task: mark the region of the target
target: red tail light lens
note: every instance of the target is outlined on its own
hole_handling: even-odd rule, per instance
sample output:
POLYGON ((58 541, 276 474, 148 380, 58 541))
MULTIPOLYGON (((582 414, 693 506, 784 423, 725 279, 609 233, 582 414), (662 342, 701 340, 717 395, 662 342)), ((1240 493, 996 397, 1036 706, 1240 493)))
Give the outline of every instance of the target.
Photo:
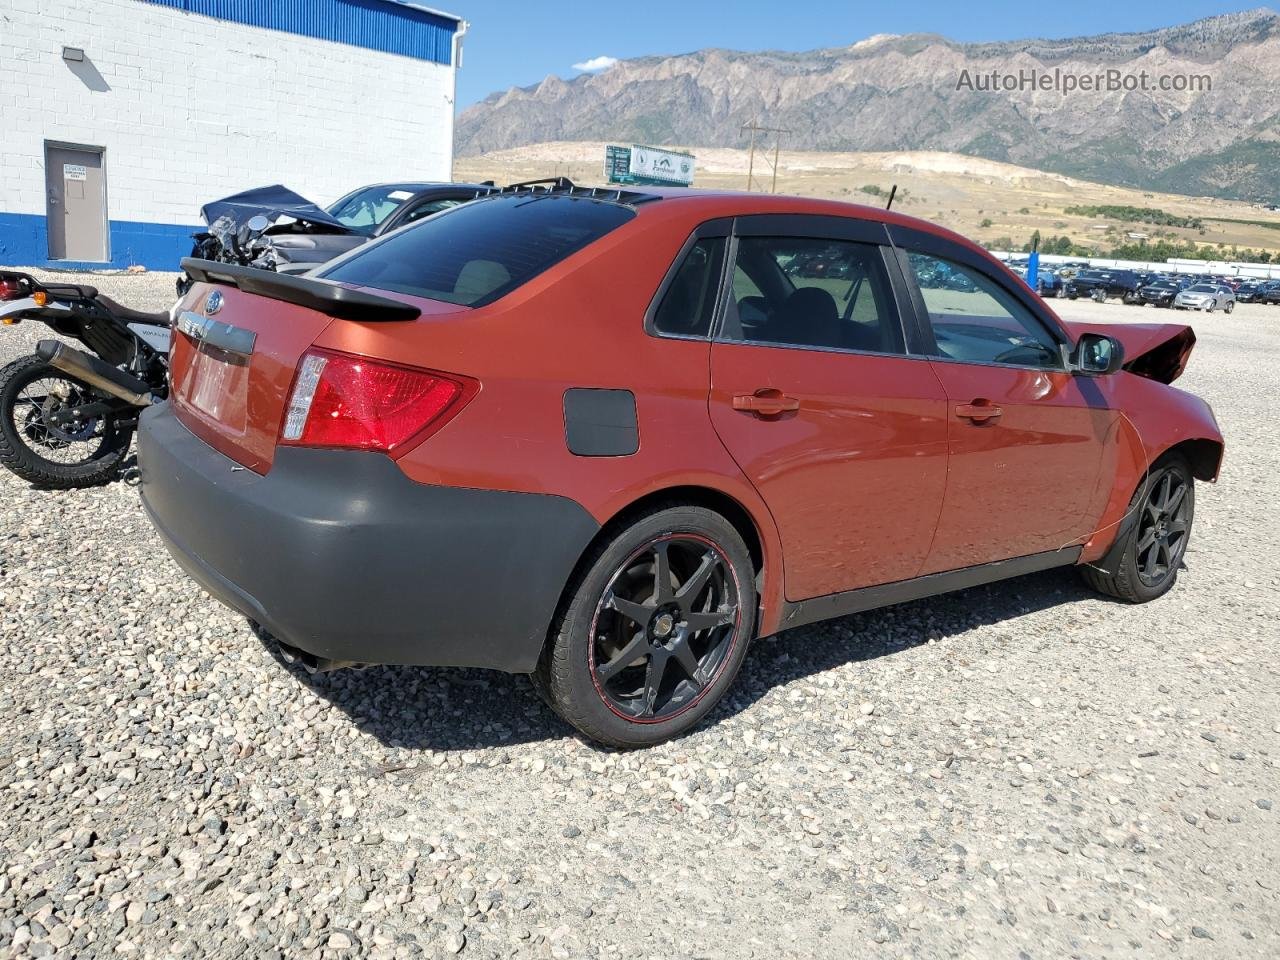
POLYGON ((8 280, 0 279, 0 301, 16 300, 24 296, 22 285, 17 280, 8 280))
POLYGON ((471 379, 392 364, 337 352, 312 350, 304 355, 299 365, 281 435, 281 443, 303 446, 373 450, 389 452, 429 430, 436 430, 453 417, 479 388, 471 379))

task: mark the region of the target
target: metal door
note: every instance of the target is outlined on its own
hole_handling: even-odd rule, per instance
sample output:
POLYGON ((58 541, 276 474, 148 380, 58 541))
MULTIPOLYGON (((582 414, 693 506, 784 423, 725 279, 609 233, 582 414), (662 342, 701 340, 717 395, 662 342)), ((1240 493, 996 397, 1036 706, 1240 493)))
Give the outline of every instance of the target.
MULTIPOLYGON (((927 359, 873 344, 836 348, 770 339, 766 326, 744 327, 743 314, 754 301, 778 323, 814 319, 801 303, 790 313, 791 295, 828 286, 831 310, 850 312, 859 301, 840 288, 851 281, 836 279, 832 260, 792 258, 788 264, 748 263, 750 243, 830 242, 862 266, 881 326, 900 332, 897 301, 881 244, 888 237, 882 224, 845 218, 758 215, 736 219, 725 323, 712 348, 709 410, 718 436, 765 501, 779 529, 785 556, 785 598, 794 601, 912 578, 926 559, 941 508, 946 478, 948 417, 945 392, 927 359)), ((839 325, 854 326, 847 315, 839 325)))
POLYGON ((102 262, 109 259, 103 151, 99 148, 73 148, 46 144, 46 176, 48 244, 50 259, 102 262))

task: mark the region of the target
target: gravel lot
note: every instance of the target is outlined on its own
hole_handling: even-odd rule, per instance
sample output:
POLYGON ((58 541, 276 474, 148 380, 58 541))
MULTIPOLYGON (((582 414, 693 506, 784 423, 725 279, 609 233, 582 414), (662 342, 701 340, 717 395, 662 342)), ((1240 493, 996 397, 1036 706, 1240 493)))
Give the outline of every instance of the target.
MULTIPOLYGON (((1280 528, 1273 513, 1280 465, 1274 410, 1280 387, 1280 308, 1242 306, 1233 314, 1192 317, 1201 340, 1182 385, 1210 399, 1229 439, 1220 485, 1201 487, 1187 567, 1172 595, 1140 608, 1098 599, 1063 570, 790 632, 757 644, 731 697, 695 735, 647 752, 619 754, 584 744, 544 709, 524 679, 476 671, 382 668, 311 678, 282 664, 241 619, 202 594, 167 557, 128 485, 71 493, 43 492, 0 474, 0 819, 0 955, 618 957, 1274 957, 1280 954, 1280 669, 1280 528)), ((124 303, 154 309, 169 305, 172 276, 152 274, 94 280, 124 303)), ((1065 316, 1173 320, 1165 312, 1060 300, 1065 316)), ((43 326, 0 331, 0 363, 29 351, 43 326)))

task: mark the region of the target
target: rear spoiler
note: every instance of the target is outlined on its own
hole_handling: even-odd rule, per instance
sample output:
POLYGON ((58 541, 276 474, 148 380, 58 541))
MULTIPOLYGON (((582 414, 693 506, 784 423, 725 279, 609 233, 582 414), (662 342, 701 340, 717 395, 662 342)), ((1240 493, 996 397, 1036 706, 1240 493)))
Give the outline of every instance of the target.
POLYGON ((282 274, 262 269, 193 258, 183 258, 181 266, 193 280, 233 286, 245 292, 303 306, 334 317, 348 320, 373 322, 414 320, 421 315, 420 309, 400 301, 338 285, 321 279, 282 274))

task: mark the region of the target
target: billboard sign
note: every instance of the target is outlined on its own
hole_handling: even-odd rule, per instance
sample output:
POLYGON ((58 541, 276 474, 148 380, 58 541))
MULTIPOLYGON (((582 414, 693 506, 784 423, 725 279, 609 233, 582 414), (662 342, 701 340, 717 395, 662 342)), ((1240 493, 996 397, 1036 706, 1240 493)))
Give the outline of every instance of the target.
POLYGON ((606 182, 613 183, 629 183, 631 150, 627 147, 612 145, 607 145, 606 149, 604 171, 606 182))
POLYGON ((644 146, 635 145, 631 148, 630 171, 633 175, 687 186, 692 184, 693 178, 694 159, 691 155, 644 146))
POLYGON ((609 145, 606 149, 604 174, 608 182, 628 184, 692 186, 695 160, 691 154, 640 145, 628 147, 609 145))

